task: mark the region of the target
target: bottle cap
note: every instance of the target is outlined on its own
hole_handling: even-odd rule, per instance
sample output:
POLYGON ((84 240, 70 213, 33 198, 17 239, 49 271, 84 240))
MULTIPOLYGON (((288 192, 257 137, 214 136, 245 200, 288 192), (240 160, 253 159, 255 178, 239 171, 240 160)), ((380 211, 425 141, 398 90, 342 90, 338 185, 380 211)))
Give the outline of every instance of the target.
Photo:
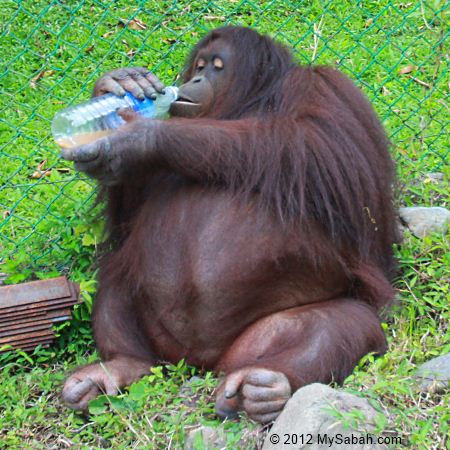
POLYGON ((178 97, 179 88, 175 86, 168 86, 166 87, 165 88, 165 95, 169 95, 174 98, 174 102, 178 97))

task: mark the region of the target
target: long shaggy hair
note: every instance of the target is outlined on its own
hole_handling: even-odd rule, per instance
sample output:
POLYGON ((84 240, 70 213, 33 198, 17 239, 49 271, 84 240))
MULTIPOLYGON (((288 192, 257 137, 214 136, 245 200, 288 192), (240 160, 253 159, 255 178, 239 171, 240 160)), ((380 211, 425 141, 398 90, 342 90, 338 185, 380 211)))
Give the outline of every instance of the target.
MULTIPOLYGON (((394 267, 392 244, 397 241, 396 215, 393 207, 392 188, 394 181, 394 165, 389 153, 389 142, 372 106, 357 86, 342 73, 330 67, 298 66, 285 47, 247 28, 224 27, 211 32, 196 45, 187 61, 183 74, 185 82, 193 76, 193 65, 197 52, 213 40, 221 39, 234 50, 234 75, 226 91, 218 95, 212 108, 203 117, 191 119, 169 119, 170 123, 189 134, 189 141, 181 135, 163 135, 167 148, 161 150, 160 155, 169 167, 178 167, 181 174, 187 172, 204 183, 226 189, 244 200, 255 199, 262 210, 267 211, 279 220, 280 229, 298 230, 305 242, 304 246, 321 258, 326 257, 327 248, 318 253, 317 230, 326 237, 329 253, 351 274, 357 296, 378 307, 392 299, 392 289, 388 280, 394 267), (219 123, 221 140, 217 138, 219 123), (246 55, 243 62, 238 55, 246 55), (195 167, 203 167, 197 174, 195 167)), ((137 177, 123 186, 109 188, 108 218, 111 235, 119 240, 124 229, 142 203, 146 184, 145 178, 137 177)), ((175 183, 180 183, 180 175, 172 177, 175 183)))
POLYGON ((234 76, 227 91, 220 95, 207 117, 230 120, 254 117, 265 122, 263 126, 255 126, 253 133, 244 143, 254 148, 253 152, 242 149, 242 163, 226 174, 225 185, 243 196, 257 192, 260 205, 274 210, 283 224, 294 221, 305 229, 309 227, 323 227, 336 246, 367 262, 376 261, 387 275, 393 267, 392 244, 398 239, 392 197, 392 185, 394 181, 394 166, 388 150, 389 142, 372 106, 356 85, 339 71, 329 67, 297 66, 288 49, 269 38, 244 27, 224 27, 213 31, 198 43, 189 57, 183 76, 186 82, 193 76, 193 63, 199 50, 214 40, 221 39, 246 57, 244 61, 235 61, 234 76))

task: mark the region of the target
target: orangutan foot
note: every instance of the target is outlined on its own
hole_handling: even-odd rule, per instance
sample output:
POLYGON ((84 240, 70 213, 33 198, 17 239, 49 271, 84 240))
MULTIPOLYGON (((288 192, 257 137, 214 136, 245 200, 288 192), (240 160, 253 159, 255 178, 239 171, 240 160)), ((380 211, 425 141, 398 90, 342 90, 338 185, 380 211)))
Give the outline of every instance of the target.
POLYGON ((66 380, 62 392, 62 399, 67 406, 73 409, 87 411, 89 401, 101 394, 118 395, 120 388, 131 384, 149 372, 150 363, 130 358, 118 358, 104 363, 100 362, 79 368, 66 380))
POLYGON ((216 396, 216 412, 219 416, 230 418, 236 417, 238 411, 244 410, 251 419, 263 423, 267 423, 276 419, 281 412, 291 395, 291 388, 288 379, 283 373, 266 369, 249 367, 229 373, 219 387, 216 396))

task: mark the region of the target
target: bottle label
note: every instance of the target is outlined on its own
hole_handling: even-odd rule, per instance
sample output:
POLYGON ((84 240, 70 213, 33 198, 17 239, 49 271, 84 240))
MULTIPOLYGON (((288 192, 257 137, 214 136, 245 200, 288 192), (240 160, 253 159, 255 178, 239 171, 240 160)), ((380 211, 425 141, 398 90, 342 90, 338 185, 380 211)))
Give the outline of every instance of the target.
POLYGON ((154 101, 146 97, 143 101, 136 98, 131 94, 127 91, 126 95, 133 103, 132 109, 143 117, 152 118, 154 117, 156 108, 155 107, 154 101))

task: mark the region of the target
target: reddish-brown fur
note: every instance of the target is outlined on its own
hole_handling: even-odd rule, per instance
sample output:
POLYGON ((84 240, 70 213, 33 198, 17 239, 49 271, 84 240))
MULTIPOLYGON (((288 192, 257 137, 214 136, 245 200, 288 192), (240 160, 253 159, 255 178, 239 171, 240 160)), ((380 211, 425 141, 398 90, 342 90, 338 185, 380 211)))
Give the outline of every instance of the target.
POLYGON ((93 316, 94 335, 100 355, 106 362, 125 356, 152 363, 185 359, 188 363, 228 373, 247 367, 259 367, 285 373, 293 390, 309 382, 343 381, 365 353, 385 351, 385 341, 376 312, 391 301, 394 294, 389 280, 393 267, 392 243, 396 240, 395 216, 392 202, 393 164, 388 151, 388 142, 375 112, 360 90, 345 75, 329 67, 300 67, 293 62, 287 49, 248 29, 227 27, 212 32, 196 46, 185 70, 185 80, 190 80, 196 52, 221 39, 235 52, 235 76, 209 112, 195 119, 172 118, 149 130, 155 133, 152 150, 145 161, 129 162, 131 175, 118 185, 106 188, 108 227, 114 249, 101 261, 100 285, 93 316))

